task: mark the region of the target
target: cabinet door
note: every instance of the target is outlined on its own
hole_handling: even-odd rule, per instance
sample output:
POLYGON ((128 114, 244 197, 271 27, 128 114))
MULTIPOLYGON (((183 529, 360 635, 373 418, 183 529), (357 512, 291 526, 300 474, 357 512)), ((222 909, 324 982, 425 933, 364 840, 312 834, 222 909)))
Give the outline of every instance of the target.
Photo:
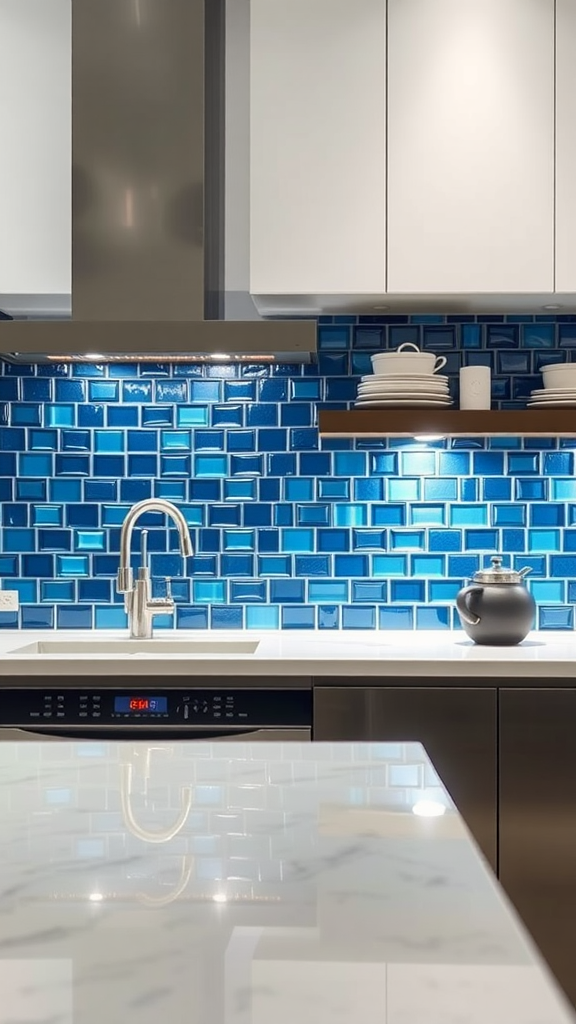
POLYGON ((250 253, 250 292, 254 294, 377 292, 385 291, 385 250, 386 0, 251 0, 250 253))
POLYGON ((314 741, 420 741, 424 746, 436 770, 492 867, 496 868, 496 796, 497 792, 496 711, 496 689, 366 687, 357 685, 353 687, 340 686, 314 687, 314 741))
POLYGON ((574 951, 576 947, 576 689, 502 689, 500 695, 500 880, 565 991, 576 1006, 576 975, 574 969, 574 951))
POLYGON ((576 234, 576 61, 574 56, 576 39, 576 6, 572 0, 557 0, 556 7, 556 272, 555 289, 560 292, 576 292, 576 248, 574 241, 576 234))
POLYGON ((392 0, 388 0, 388 291, 418 293, 553 291, 554 109, 554 0, 392 0))

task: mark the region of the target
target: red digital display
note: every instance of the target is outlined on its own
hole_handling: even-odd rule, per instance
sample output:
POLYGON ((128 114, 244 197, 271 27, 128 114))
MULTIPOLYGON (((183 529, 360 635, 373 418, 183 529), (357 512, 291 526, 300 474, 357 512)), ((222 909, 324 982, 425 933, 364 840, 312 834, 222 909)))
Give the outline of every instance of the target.
POLYGON ((129 705, 131 711, 138 710, 150 710, 150 700, 141 698, 132 698, 129 705))

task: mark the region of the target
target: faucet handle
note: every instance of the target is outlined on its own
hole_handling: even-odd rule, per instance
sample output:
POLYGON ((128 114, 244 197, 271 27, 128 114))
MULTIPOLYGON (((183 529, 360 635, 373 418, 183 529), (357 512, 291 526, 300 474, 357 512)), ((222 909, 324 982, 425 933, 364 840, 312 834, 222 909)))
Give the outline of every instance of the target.
POLYGON ((166 601, 173 601, 172 586, 172 582, 171 577, 165 577, 166 595, 166 601))

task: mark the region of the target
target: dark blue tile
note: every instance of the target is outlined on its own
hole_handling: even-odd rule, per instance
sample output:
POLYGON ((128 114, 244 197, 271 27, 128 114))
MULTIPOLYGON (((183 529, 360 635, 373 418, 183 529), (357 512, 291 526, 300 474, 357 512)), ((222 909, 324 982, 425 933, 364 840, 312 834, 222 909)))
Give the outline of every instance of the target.
POLYGON ((474 452, 472 456, 473 460, 473 470, 475 475, 480 476, 504 476, 504 454, 499 452, 474 452))
POLYGON ((78 407, 78 417, 77 421, 79 427, 88 428, 96 428, 104 426, 105 418, 104 406, 92 404, 84 404, 78 407))
POLYGON ((266 402, 279 403, 285 401, 288 397, 288 381, 280 378, 271 378, 259 382, 258 389, 259 401, 266 402))
POLYGON ((464 551, 476 550, 483 551, 499 550, 498 533, 496 530, 484 529, 476 529, 464 530, 464 551))
POLYGON ((335 554, 334 559, 334 575, 337 577, 345 577, 349 576, 360 577, 367 576, 369 572, 369 560, 366 555, 348 554, 335 554))
POLYGON ((547 495, 548 480, 536 479, 517 479, 514 481, 515 487, 514 497, 518 500, 530 500, 543 501, 547 500, 548 494, 547 495))
POLYGON ((139 411, 137 407, 128 407, 122 406, 118 407, 112 406, 107 406, 107 427, 119 427, 124 428, 133 427, 137 427, 139 423, 139 411))
MULTIPOLYGON (((298 402, 291 402, 280 406, 280 424, 284 427, 293 427, 298 426, 307 427, 312 424, 312 407, 310 403, 298 402)), ((352 382, 353 398, 355 395, 356 389, 352 382)))
POLYGON ((243 611, 242 607, 215 606, 210 609, 210 616, 211 628, 216 629, 241 629, 243 625, 243 611))
POLYGON ((303 579, 295 579, 291 580, 285 579, 273 579, 270 580, 270 599, 272 603, 286 604, 287 603, 303 603, 305 599, 305 583, 303 579))
POLYGON ((537 349, 550 349, 554 347, 555 337, 555 326, 551 323, 534 323, 521 326, 522 338, 522 345, 524 348, 537 349))
MULTIPOLYGON (((90 476, 90 457, 87 455, 57 454, 55 458, 55 469, 56 475, 61 476, 67 475, 76 476, 90 476)), ((119 474, 112 474, 113 476, 119 474)))
POLYGON ((520 343, 519 330, 517 326, 513 325, 503 325, 489 325, 486 329, 486 343, 488 347, 501 351, 503 349, 517 349, 520 343))
POLYGON ((54 625, 54 608, 47 606, 23 606, 21 610, 21 623, 23 629, 52 629, 54 625))
POLYGON ((300 577, 310 576, 317 577, 326 577, 330 575, 330 557, 327 555, 313 555, 309 556, 303 555, 295 555, 295 576, 300 577))
POLYGON ((118 381, 100 380, 95 381, 91 380, 88 384, 89 391, 88 396, 90 402, 117 402, 119 399, 119 385, 118 381))
POLYGON ((533 503, 529 506, 530 512, 530 526, 564 526, 566 514, 565 505, 551 502, 544 504, 533 503))
POLYGON ((338 376, 347 375, 349 371, 349 357, 347 352, 341 354, 321 352, 318 358, 318 371, 321 376, 331 377, 338 376))
POLYGON ((454 326, 447 326, 424 326, 423 331, 423 349, 430 351, 441 352, 453 349, 456 343, 456 336, 454 326))
POLYGON ((383 327, 375 326, 358 326, 353 329, 352 346, 355 349, 365 349, 373 351, 378 351, 385 348, 385 336, 383 327))
POLYGON ((93 461, 94 475, 99 476, 108 477, 112 478, 117 477, 123 477, 125 474, 125 460, 123 456, 115 455, 93 455, 93 461))
POLYGON ((503 550, 510 553, 517 552, 522 552, 526 550, 526 531, 522 529, 502 529, 502 546, 503 550))
MULTIPOLYGON (((52 380, 48 379, 30 378, 24 378, 21 383, 22 391, 22 399, 26 402, 48 402, 53 401, 52 380)), ((0 379, 0 399, 9 397, 3 393, 2 382, 0 379)), ((12 393, 11 400, 16 402, 19 395, 12 393)), ((8 385, 16 384, 16 381, 6 381, 8 385)))
POLYGON ((194 479, 190 481, 189 494, 191 501, 213 502, 221 500, 221 480, 196 480, 194 479))
POLYGON ((285 452, 288 444, 288 435, 287 430, 278 428, 273 428, 269 429, 259 429, 257 433, 257 447, 260 452, 285 452))
MULTIPOLYGON (((127 455, 127 468, 128 474, 132 477, 142 476, 146 478, 155 477, 158 472, 158 457, 152 454, 140 455, 127 455)), ((124 476, 123 467, 118 475, 124 476)), ((102 475, 108 475, 105 471, 102 475)))
POLYGON ((318 330, 318 347, 320 351, 329 350, 346 350, 350 345, 350 331, 348 327, 344 326, 321 326, 318 330))

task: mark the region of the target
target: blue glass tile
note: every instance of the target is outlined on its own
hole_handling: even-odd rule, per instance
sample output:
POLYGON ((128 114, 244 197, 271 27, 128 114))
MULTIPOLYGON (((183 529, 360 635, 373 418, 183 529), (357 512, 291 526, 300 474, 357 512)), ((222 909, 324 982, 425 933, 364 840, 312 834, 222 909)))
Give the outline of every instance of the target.
MULTIPOLYGON (((346 526, 359 527, 366 526, 368 522, 368 510, 366 505, 356 504, 341 505, 337 504, 334 507, 334 522, 336 526, 346 526)), ((329 513, 329 507, 325 505, 327 513, 329 513)), ((329 521, 329 515, 325 521, 329 521)), ((323 506, 315 506, 321 508, 323 506)))
MULTIPOLYGON (((119 430, 105 429, 107 430, 96 430, 94 433, 94 451, 98 453, 123 453, 125 449, 125 435, 123 431, 119 430)), ((89 434, 86 439, 86 443, 83 450, 89 449, 89 434)))
POLYGON ((528 529, 528 550, 531 552, 549 552, 561 550, 560 537, 560 531, 552 529, 547 530, 543 529, 528 529))
POLYGON ((256 381, 232 381, 226 380, 224 383, 224 393, 223 398, 224 402, 247 401, 254 402, 256 397, 256 381))
POLYGON ((356 581, 352 583, 352 602, 365 602, 378 603, 386 600, 387 592, 387 584, 384 582, 372 582, 356 581))
MULTIPOLYGON (((56 555, 56 575, 62 577, 76 577, 89 575, 89 561, 87 556, 56 555)), ((117 560, 115 557, 114 561, 117 569, 117 560)))
MULTIPOLYGON (((61 435, 61 449, 66 452, 89 452, 91 449, 91 433, 87 430, 62 430, 61 435)), ((95 431, 95 438, 107 437, 108 433, 123 438, 123 435, 119 432, 95 431)), ((56 430, 52 433, 56 436, 56 430)))
POLYGON ((371 359, 369 353, 355 351, 352 355, 351 364, 351 372, 354 377, 369 375, 372 371, 371 359))
POLYGON ((258 573, 262 576, 275 576, 290 577, 292 574, 292 562, 289 556, 271 554, 258 557, 258 573))
POLYGON ((440 478, 425 478, 423 481, 423 496, 426 501, 457 501, 458 481, 452 478, 440 478))
POLYGON ((388 479, 387 484, 387 496, 389 501, 417 501, 420 499, 421 483, 420 479, 413 479, 402 478, 398 479, 388 479))
POLYGON ((521 556, 515 555, 513 559, 513 567, 518 571, 525 567, 530 567, 532 571, 529 578, 532 579, 537 576, 547 576, 546 561, 546 556, 529 556, 523 555, 521 556))
POLYGON ((397 530, 391 529, 390 534, 391 546, 392 550, 407 549, 423 549, 425 535, 424 531, 397 530))
POLYGON ((111 504, 113 505, 103 504, 101 512, 103 526, 121 526, 129 510, 129 505, 111 504))
POLYGON ((151 381, 140 380, 123 382, 122 387, 122 398, 125 403, 147 403, 151 401, 152 397, 152 385, 151 381))
POLYGON ((298 526, 328 526, 330 522, 330 515, 331 507, 327 505, 313 504, 315 505, 296 505, 296 521, 298 526))
POLYGON ((38 578, 54 576, 54 563, 53 556, 49 555, 41 555, 35 554, 33 555, 23 555, 22 560, 22 572, 25 577, 33 577, 38 578))
POLYGON ((506 504, 502 505, 495 505, 492 507, 491 518, 492 525, 497 526, 518 526, 523 527, 527 525, 526 520, 526 506, 518 504, 506 504))
MULTIPOLYGON (((299 458, 300 475, 305 476, 310 475, 316 477, 330 475, 332 468, 332 457, 330 453, 300 453, 299 458)), ((337 487, 342 482, 334 481, 337 487)))
POLYGON ((76 533, 74 545, 75 550, 80 551, 88 550, 91 551, 105 551, 105 535, 103 531, 93 530, 95 531, 79 531, 76 533))
POLYGON ((303 501, 312 501, 314 497, 314 480, 305 478, 289 478, 284 481, 283 491, 285 500, 294 502, 303 501))
POLYGON ((19 574, 18 569, 18 561, 17 557, 13 556, 0 555, 0 577, 16 576, 19 574))
POLYGON ((125 460, 123 456, 117 455, 94 455, 93 462, 94 475, 113 478, 118 477, 123 477, 125 474, 125 460))
MULTIPOLYGON (((66 475, 79 476, 86 476, 90 475, 90 457, 87 455, 57 454, 55 457, 55 469, 56 475, 62 476, 66 475)), ((111 474, 115 476, 120 474, 111 474)))
MULTIPOLYGON (((504 454, 500 452, 483 452, 475 452, 472 454, 473 464, 473 471, 476 476, 504 476, 504 454)), ((511 459, 517 456, 510 456, 511 459)), ((528 456, 529 460, 533 456, 528 456)))
POLYGON ((173 426, 173 408, 170 406, 144 406, 142 409, 142 427, 148 427, 173 426))
POLYGON ((572 606, 558 607, 540 607, 538 610, 538 628, 542 630, 568 630, 572 631, 574 628, 574 609, 572 606))
POLYGON ((366 456, 364 452, 336 452, 334 455, 334 472, 336 476, 366 476, 366 456))
POLYGON ((56 402, 64 402, 81 403, 85 401, 87 395, 86 382, 81 380, 61 379, 54 380, 54 392, 56 402))
POLYGON ((369 530, 356 529, 352 531, 352 546, 354 550, 375 550, 380 551, 386 549, 386 531, 380 530, 369 530))
MULTIPOLYGON (((27 527, 29 524, 28 505, 22 504, 5 503, 0 509, 2 525, 16 527, 27 527)), ((35 525, 32 521, 31 525, 35 525)))
POLYGON ((369 572, 369 559, 367 555, 349 554, 336 554, 334 557, 334 576, 339 577, 355 576, 360 577, 367 576, 369 572))
POLYGON ((228 457, 225 455, 198 455, 194 459, 195 475, 199 477, 228 476, 228 457))
POLYGON ((532 500, 543 501, 547 499, 547 494, 548 480, 530 480, 516 479, 515 484, 515 492, 514 497, 518 500, 532 500))
POLYGON ((270 402, 279 403, 286 400, 288 396, 288 381, 278 378, 271 378, 258 382, 258 392, 259 400, 263 402, 270 402))
POLYGON ((54 624, 54 609, 50 607, 36 606, 23 606, 21 610, 21 621, 23 629, 52 629, 54 624))
POLYGON ((189 496, 191 501, 204 501, 208 502, 221 500, 221 481, 217 480, 193 480, 190 481, 189 496))
POLYGON ((487 505, 483 504, 468 505, 461 504, 450 507, 450 526, 482 526, 487 525, 488 519, 488 510, 487 505))
POLYGON ((342 629, 368 629, 372 630, 376 628, 376 608, 369 606, 357 606, 351 605, 342 608, 342 629))
POLYGON ((427 607, 416 609, 416 629, 450 629, 450 608, 446 607, 427 607))
MULTIPOLYGON (((78 597, 80 602, 109 602, 111 598, 111 581, 107 579, 79 579, 77 584, 78 590, 78 597)), ((73 589, 74 585, 72 582, 62 582, 55 585, 73 589)))
POLYGON ((243 608, 238 606, 230 607, 223 606, 221 607, 216 606, 210 609, 210 618, 211 628, 216 629, 241 629, 243 625, 243 608))
POLYGON ((523 453, 508 453, 508 471, 510 474, 517 473, 538 475, 540 468, 540 455, 537 453, 521 452, 523 453))
POLYGON ((0 478, 0 502, 7 501, 11 501, 13 494, 13 484, 15 482, 8 478, 0 478))
POLYGON ((288 605, 281 608, 281 629, 314 629, 315 625, 315 611, 314 607, 301 606, 301 607, 288 605))
POLYGON ((287 431, 283 429, 260 429, 257 433, 257 449, 263 452, 285 451, 287 447, 287 431))
POLYGON ((54 552, 59 551, 70 551, 72 548, 72 536, 71 531, 67 530, 53 529, 40 529, 38 532, 38 550, 54 552))
POLYGON ((13 454, 2 454, 0 458, 0 464, 2 473, 6 476, 16 477, 16 456, 13 454))
MULTIPOLYGON (((35 536, 34 531, 30 529, 10 528, 3 529, 3 549, 5 553, 33 552, 35 548, 35 536)), ((26 575, 32 575, 27 572, 26 575)))
MULTIPOLYGON (((152 497, 152 481, 143 479, 135 479, 133 480, 124 480, 120 481, 120 500, 124 502, 134 503, 152 497)), ((180 488, 169 496, 173 499, 180 500, 184 500, 184 484, 180 482, 180 488)), ((157 490, 155 496, 160 497, 169 497, 168 494, 159 494, 157 490)))
POLYGON ((92 606, 85 606, 77 605, 73 607, 64 606, 56 608, 57 614, 56 624, 58 629, 90 629, 92 626, 92 606))
MULTIPOLYGON (((263 527, 272 525, 272 505, 261 502, 257 504, 248 504, 244 506, 244 511, 243 515, 244 521, 244 526, 251 527, 263 527)), ((292 517, 289 522, 281 525, 293 525, 292 517)), ((291 513, 292 511, 292 506, 288 506, 291 513)), ((281 507, 277 505, 276 508, 281 507)))
POLYGON ((390 585, 391 591, 391 600, 394 602, 421 602, 425 600, 425 586, 422 581, 414 580, 392 580, 390 585))
POLYGON ((223 452, 225 449, 225 435, 223 430, 196 430, 194 433, 194 449, 199 452, 204 451, 212 451, 223 452))
POLYGON ((290 381, 290 394, 292 399, 296 401, 303 400, 314 402, 321 400, 322 394, 322 381, 318 379, 309 378, 311 379, 298 379, 290 381))
POLYGON ((541 323, 530 324, 522 325, 521 329, 522 335, 522 347, 533 349, 546 349, 554 347, 554 339, 555 329, 554 324, 550 323, 545 324, 541 323))
MULTIPOLYGON (((215 504, 208 507, 208 526, 225 526, 229 525, 236 526, 240 526, 242 517, 241 510, 241 506, 228 504, 225 505, 215 504)), ((198 523, 194 525, 202 525, 198 523)))
POLYGON ((137 377, 139 370, 138 366, 134 364, 118 363, 120 364, 109 364, 107 368, 108 376, 111 378, 120 378, 118 379, 137 377))
POLYGON ((117 381, 103 380, 92 380, 88 382, 89 391, 88 396, 90 402, 117 402, 119 399, 119 384, 117 381))
POLYGON ((342 326, 322 326, 318 328, 318 347, 320 351, 329 350, 341 350, 350 348, 350 331, 348 327, 342 326))
POLYGON ((350 538, 349 531, 345 529, 334 529, 329 528, 325 529, 318 529, 317 534, 317 548, 319 552, 345 552, 349 550, 350 544, 350 538))
MULTIPOLYGON (((0 377, 0 401, 14 402, 19 400, 20 394, 19 383, 18 379, 9 379, 0 377)), ((31 400, 43 401, 45 399, 35 398, 31 400)), ((36 381, 32 381, 31 383, 36 383, 36 381)))
POLYGON ((410 525, 425 526, 438 526, 445 525, 447 510, 445 505, 441 504, 422 504, 418 505, 412 505, 408 507, 410 525))
POLYGON ((429 577, 436 576, 445 576, 445 560, 443 556, 422 554, 424 555, 412 555, 412 575, 417 576, 429 577))
MULTIPOLYGON (((331 575, 330 568, 330 557, 326 555, 304 556, 298 555, 295 558, 295 574, 297 577, 308 576, 314 576, 325 577, 331 575)), ((261 561, 268 561, 268 559, 262 559, 261 561)), ((290 574, 286 571, 283 575, 290 574)))
MULTIPOLYGON (((118 567, 118 555, 92 555, 93 574, 94 577, 108 576, 116 579, 118 567)), ((64 575, 73 575, 73 573, 67 573, 64 575)), ((88 564, 88 559, 83 560, 88 564)))
POLYGON ((267 589, 265 581, 235 581, 230 583, 230 601, 234 603, 265 603, 267 599, 267 589))
POLYGON ((466 579, 472 576, 480 567, 480 563, 479 556, 475 555, 450 555, 448 558, 448 575, 451 577, 457 577, 461 579, 466 579))
MULTIPOLYGON (((158 459, 156 455, 129 455, 127 458, 127 470, 130 477, 144 477, 148 479, 157 475, 158 467, 158 459)), ((122 471, 120 475, 125 475, 122 471)))
MULTIPOLYGON (((286 427, 302 426, 306 427, 312 425, 312 407, 310 403, 306 403, 290 402, 292 403, 280 405, 280 425, 286 427)), ((356 390, 354 383, 350 381, 354 393, 350 396, 350 400, 354 399, 356 390)), ((344 383, 349 383, 345 380, 344 383)))
POLYGON ((546 476, 574 476, 574 453, 570 451, 557 452, 552 452, 544 454, 544 464, 543 471, 546 476))
POLYGON ((463 502, 476 502, 479 498, 479 485, 480 481, 474 478, 460 479, 460 497, 463 502))
POLYGON ((137 427, 139 423, 139 410, 135 407, 121 407, 109 406, 107 409, 107 426, 111 428, 122 427, 120 428, 137 427))
POLYGON ((104 406, 98 405, 85 404, 78 407, 78 426, 86 428, 89 427, 104 427, 104 406))
POLYGON ((537 604, 547 603, 554 604, 561 604, 565 603, 565 585, 563 581, 540 581, 534 580, 529 582, 529 588, 537 604))
MULTIPOLYGON (((183 403, 188 401, 188 388, 187 381, 183 380, 157 380, 155 383, 155 401, 161 403, 161 402, 172 403, 183 403)), ((197 383, 209 383, 192 381, 191 388, 197 383)))
POLYGON ((271 476, 278 476, 282 477, 295 476, 297 471, 296 456, 289 454, 276 454, 267 456, 267 473, 271 476))
MULTIPOLYGON (((384 482, 382 478, 372 478, 358 479, 354 480, 354 499, 357 501, 381 501, 384 496, 384 482)), ((322 490, 322 480, 319 483, 319 498, 329 496, 322 490)), ((342 483, 347 483, 347 481, 334 481, 335 484, 342 483)), ((349 495, 334 495, 337 497, 348 497, 349 495)))
POLYGON ((256 432, 253 430, 234 430, 227 433, 227 450, 230 452, 256 452, 256 432))
POLYGON ((383 630, 412 630, 414 625, 413 617, 415 610, 411 607, 379 607, 379 628, 383 630))
POLYGON ((270 629, 274 630, 279 628, 279 608, 272 605, 263 606, 253 605, 246 608, 246 629, 270 629))
MULTIPOLYGON (((396 475, 398 472, 398 453, 394 452, 378 452, 370 455, 370 473, 382 475, 396 475)), ((351 471, 350 475, 365 476, 365 464, 360 463, 358 470, 353 473, 351 471)), ((346 462, 344 462, 342 472, 346 475, 346 462)))
POLYGON ((259 455, 230 455, 230 475, 234 477, 237 476, 257 476, 262 475, 264 471, 263 456, 259 455))
MULTIPOLYGON (((53 460, 51 454, 20 454, 18 461, 18 471, 20 476, 35 477, 48 477, 52 476, 53 460)), ((60 457, 56 455, 56 461, 57 465, 60 457)))
POLYGON ((273 603, 303 603, 305 599, 305 584, 304 580, 296 579, 270 579, 270 601, 273 603))
POLYGON ((253 530, 233 530, 223 529, 223 543, 225 551, 253 551, 255 546, 255 534, 253 530))
POLYGON ((371 507, 371 525, 376 526, 402 526, 406 524, 406 506, 403 504, 373 504, 371 507))
POLYGON ((299 528, 291 529, 289 528, 282 531, 282 550, 287 553, 314 552, 314 531, 311 529, 299 528))
POLYGON ((11 408, 11 424, 14 426, 41 426, 41 405, 29 403, 29 404, 22 403, 20 404, 13 404, 11 408))
POLYGON ((475 323, 467 323, 462 325, 461 330, 461 344, 463 349, 477 349, 481 347, 482 339, 482 329, 480 325, 475 323))
POLYGON ((498 534, 496 530, 484 529, 476 530, 464 530, 464 550, 499 550, 498 534))
POLYGON ((0 450, 5 451, 22 451, 25 449, 26 435, 24 429, 2 428, 0 431, 0 450))
POLYGON ((429 584, 429 600, 436 602, 454 602, 462 584, 460 579, 452 579, 454 580, 432 581, 429 584))
POLYGON ((318 432, 316 428, 291 428, 289 431, 289 449, 292 451, 300 451, 310 449, 312 450, 318 448, 318 432))
POLYGON ((10 589, 16 590, 19 596, 20 603, 33 604, 37 601, 37 580, 28 580, 18 579, 20 580, 15 580, 10 583, 10 589))
POLYGON ((332 629, 340 629, 340 606, 334 605, 319 605, 317 608, 317 627, 319 630, 332 629))
POLYGON ((158 450, 158 432, 154 430, 128 430, 127 435, 127 449, 129 452, 148 453, 156 453, 158 450))
POLYGON ((40 586, 40 600, 47 603, 58 603, 71 602, 75 601, 75 594, 74 583, 71 581, 41 581, 40 586))
POLYGON ((565 526, 566 508, 562 505, 553 503, 541 504, 535 503, 530 506, 530 526, 565 526))
POLYGON ((563 555, 559 556, 553 555, 550 558, 550 571, 552 576, 559 577, 576 577, 576 556, 563 555))
POLYGON ((216 603, 225 603, 226 599, 226 583, 222 580, 193 580, 193 598, 196 603, 205 603, 209 604, 216 603))
POLYGON ((376 577, 386 577, 405 576, 407 572, 407 560, 406 556, 400 555, 374 555, 372 558, 372 575, 376 577))
POLYGON ((191 470, 191 457, 183 455, 179 456, 174 455, 168 456, 162 455, 160 458, 160 473, 162 477, 170 476, 177 477, 189 477, 191 470))
POLYGON ((204 605, 199 607, 180 607, 176 609, 176 619, 177 627, 181 629, 199 629, 204 630, 208 628, 209 622, 209 608, 204 605))

